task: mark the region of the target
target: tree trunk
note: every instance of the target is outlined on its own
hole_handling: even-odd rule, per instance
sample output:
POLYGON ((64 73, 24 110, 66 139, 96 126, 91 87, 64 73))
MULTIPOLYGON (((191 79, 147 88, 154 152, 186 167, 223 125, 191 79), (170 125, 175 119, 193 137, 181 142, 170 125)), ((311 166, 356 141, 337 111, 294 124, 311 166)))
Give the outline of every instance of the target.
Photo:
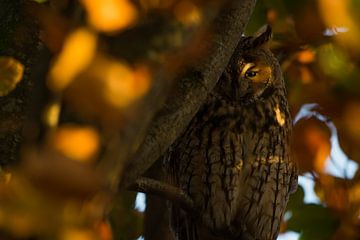
POLYGON ((18 162, 19 158, 19 150, 23 139, 22 132, 27 113, 26 108, 28 104, 34 82, 31 78, 32 68, 37 58, 39 41, 38 36, 39 31, 35 23, 34 19, 30 17, 24 4, 25 0, 2 0, 0 3, 0 56, 10 56, 21 62, 25 68, 24 76, 16 89, 6 96, 0 97, 0 165, 3 167, 18 162))

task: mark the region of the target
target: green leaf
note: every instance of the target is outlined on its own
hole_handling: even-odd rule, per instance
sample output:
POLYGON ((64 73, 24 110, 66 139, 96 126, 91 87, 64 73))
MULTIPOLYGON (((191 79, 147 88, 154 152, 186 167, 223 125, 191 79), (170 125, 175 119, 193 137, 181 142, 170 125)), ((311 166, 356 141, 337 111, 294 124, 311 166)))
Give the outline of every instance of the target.
POLYGON ((291 198, 288 205, 287 211, 291 213, 291 218, 287 222, 287 230, 291 231, 300 232, 300 240, 326 240, 331 239, 331 237, 337 229, 339 221, 336 217, 332 215, 330 209, 327 208, 321 205, 313 204, 306 204, 303 202, 304 196, 304 190, 299 186, 297 191, 291 198))

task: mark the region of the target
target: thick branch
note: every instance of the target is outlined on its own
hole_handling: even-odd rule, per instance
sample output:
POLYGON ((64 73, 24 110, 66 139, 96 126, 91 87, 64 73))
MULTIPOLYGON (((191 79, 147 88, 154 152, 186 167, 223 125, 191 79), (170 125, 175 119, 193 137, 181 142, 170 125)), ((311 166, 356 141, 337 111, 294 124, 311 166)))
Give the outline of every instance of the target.
POLYGON ((242 34, 254 8, 256 0, 231 0, 215 20, 212 33, 208 48, 210 54, 201 60, 180 78, 179 84, 167 100, 165 107, 156 117, 152 123, 142 145, 134 158, 130 163, 127 170, 124 174, 124 178, 122 182, 122 186, 128 186, 132 183, 146 171, 164 152, 176 139, 183 130, 188 124, 198 110, 210 90, 214 87, 230 58, 242 34))

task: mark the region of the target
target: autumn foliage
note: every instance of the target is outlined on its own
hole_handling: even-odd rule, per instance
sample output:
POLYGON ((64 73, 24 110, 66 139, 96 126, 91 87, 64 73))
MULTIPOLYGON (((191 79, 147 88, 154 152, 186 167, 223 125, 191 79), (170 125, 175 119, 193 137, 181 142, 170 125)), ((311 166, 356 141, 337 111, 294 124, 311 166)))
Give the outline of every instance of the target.
MULTIPOLYGON (((163 101, 169 94, 184 66, 190 65, 201 55, 212 54, 202 49, 207 43, 212 20, 227 1, 176 0, 24 0, 12 14, 19 14, 16 19, 23 17, 34 22, 34 34, 39 38, 35 46, 27 46, 39 52, 30 56, 12 54, 2 50, 26 45, 26 24, 14 20, 4 31, 11 29, 9 37, 0 42, 0 93, 1 111, 0 134, 12 134, 20 131, 23 137, 17 153, 18 163, 2 163, 0 174, 0 239, 23 239, 35 237, 40 239, 87 240, 136 239, 142 235, 143 213, 134 209, 135 193, 118 191, 124 169, 139 146, 153 115, 161 109, 163 101), (14 109, 9 103, 17 98, 27 102, 27 108, 22 110, 23 117, 19 119, 11 114, 14 109), (27 98, 20 90, 29 85, 27 98)), ((282 232, 293 231, 299 233, 301 239, 360 239, 360 182, 358 166, 360 162, 360 31, 357 26, 360 21, 360 5, 358 0, 339 1, 325 0, 311 1, 259 0, 246 31, 251 33, 265 23, 271 24, 274 32, 271 48, 279 59, 285 76, 293 118, 297 117, 292 136, 293 158, 297 161, 301 174, 312 183, 318 200, 308 203, 302 185, 292 197, 282 227, 282 232)))

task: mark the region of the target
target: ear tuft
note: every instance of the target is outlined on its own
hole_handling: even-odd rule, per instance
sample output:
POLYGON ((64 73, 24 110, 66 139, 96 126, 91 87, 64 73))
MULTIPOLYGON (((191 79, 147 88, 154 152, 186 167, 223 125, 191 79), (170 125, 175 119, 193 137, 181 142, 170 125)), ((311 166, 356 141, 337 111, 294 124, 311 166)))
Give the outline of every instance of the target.
POLYGON ((252 40, 252 46, 253 48, 264 47, 268 47, 267 44, 271 39, 272 37, 272 30, 270 26, 268 25, 263 25, 254 35, 254 36, 252 40))

